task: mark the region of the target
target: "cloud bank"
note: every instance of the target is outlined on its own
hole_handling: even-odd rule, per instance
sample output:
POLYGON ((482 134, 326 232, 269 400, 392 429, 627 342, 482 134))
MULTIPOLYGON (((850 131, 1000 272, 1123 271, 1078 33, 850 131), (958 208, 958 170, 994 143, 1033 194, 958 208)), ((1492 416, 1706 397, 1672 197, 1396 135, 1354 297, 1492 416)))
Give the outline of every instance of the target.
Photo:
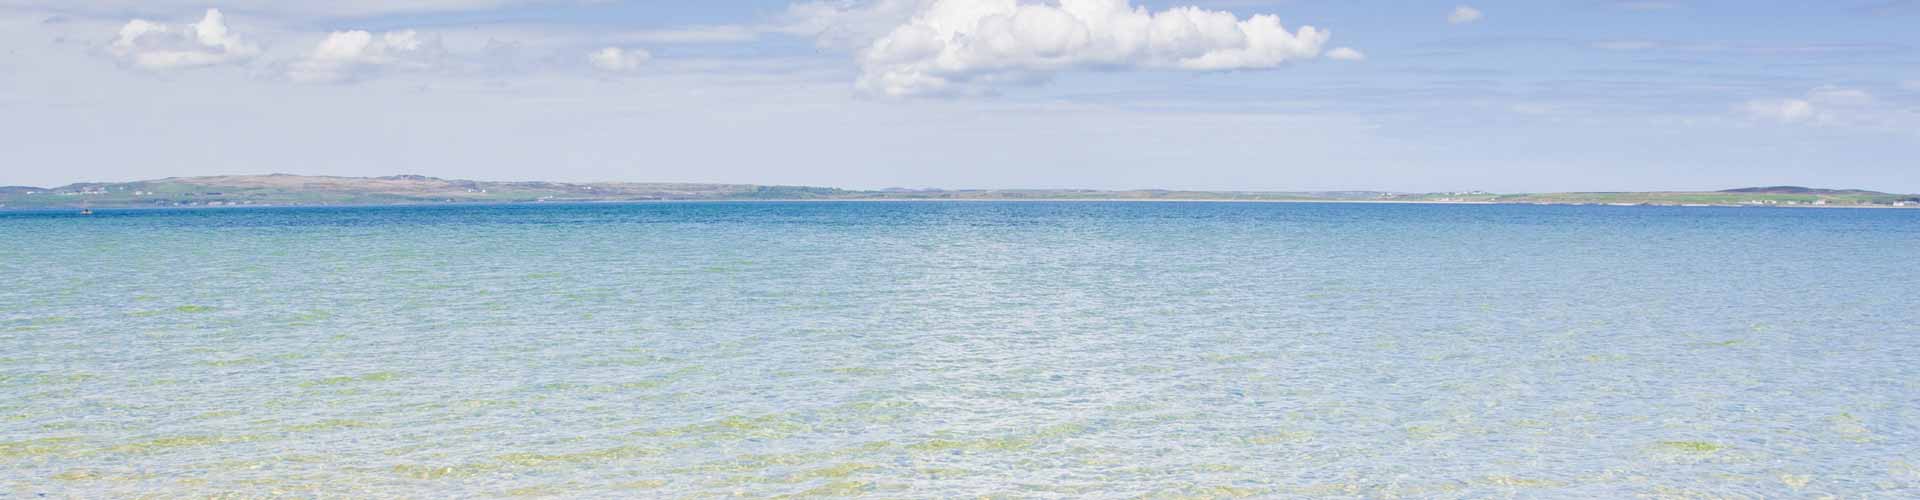
POLYGON ((223 15, 218 9, 209 9, 197 24, 174 26, 138 19, 130 21, 119 30, 117 37, 107 49, 115 57, 136 67, 153 70, 166 70, 217 65, 246 60, 258 54, 261 49, 230 32, 223 15))
POLYGON ((1077 69, 1144 69, 1206 71, 1274 68, 1286 62, 1318 57, 1331 33, 1308 26, 1289 32, 1275 15, 1257 15, 1241 20, 1230 12, 1179 7, 1155 13, 1121 0, 1066 0, 1041 4, 1007 0, 939 0, 925 6, 913 18, 872 43, 859 55, 863 73, 856 84, 861 90, 891 96, 980 93, 997 83, 1043 81, 1055 72, 1077 69))

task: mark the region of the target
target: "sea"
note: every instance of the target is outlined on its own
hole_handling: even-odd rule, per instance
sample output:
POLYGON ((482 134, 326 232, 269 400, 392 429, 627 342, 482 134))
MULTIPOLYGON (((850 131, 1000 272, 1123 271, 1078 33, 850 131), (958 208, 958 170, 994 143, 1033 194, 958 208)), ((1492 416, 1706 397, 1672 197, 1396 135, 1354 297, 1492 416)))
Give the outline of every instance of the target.
POLYGON ((704 202, 373 207, 0 212, 0 497, 25 498, 1659 498, 1920 498, 1920 210, 1198 202, 704 202))

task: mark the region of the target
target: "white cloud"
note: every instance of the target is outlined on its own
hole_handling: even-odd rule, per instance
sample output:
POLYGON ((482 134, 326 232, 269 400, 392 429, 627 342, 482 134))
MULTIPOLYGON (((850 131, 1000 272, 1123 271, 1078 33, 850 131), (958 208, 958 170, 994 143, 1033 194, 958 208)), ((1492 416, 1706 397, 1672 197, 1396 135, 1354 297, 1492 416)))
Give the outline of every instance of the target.
POLYGON ((1348 47, 1339 47, 1329 51, 1325 54, 1329 59, 1347 61, 1364 61, 1368 57, 1361 51, 1348 47))
POLYGON ((1806 123, 1828 125, 1855 123, 1870 123, 1876 120, 1874 106, 1876 99, 1867 91, 1831 86, 1822 86, 1812 90, 1801 98, 1757 99, 1748 101, 1739 108, 1750 119, 1788 124, 1806 123))
POLYGON ((893 96, 983 92, 995 83, 1043 81, 1054 72, 1085 68, 1209 71, 1272 68, 1286 62, 1317 57, 1331 33, 1308 26, 1290 33, 1275 15, 1256 15, 1243 20, 1228 12, 1179 7, 1155 13, 1129 5, 1128 0, 1060 0, 1056 3, 1037 4, 1011 0, 938 0, 926 5, 911 19, 870 44, 859 56, 863 72, 856 86, 866 91, 893 96))
POLYGON ((230 31, 221 12, 216 9, 209 9, 197 24, 175 26, 157 23, 141 19, 131 20, 120 29, 117 38, 108 46, 108 51, 116 57, 137 67, 156 70, 209 66, 246 60, 260 53, 259 47, 245 41, 230 31))
POLYGON ((1461 5, 1456 7, 1449 15, 1447 19, 1448 23, 1453 24, 1464 24, 1476 22, 1480 20, 1484 17, 1481 11, 1473 7, 1465 5, 1461 5))
POLYGON ((1907 80, 1900 83, 1901 88, 1911 91, 1920 91, 1920 78, 1915 80, 1907 80))
POLYGON ((641 49, 626 49, 618 47, 607 47, 592 53, 588 56, 589 63, 602 71, 617 72, 627 72, 635 70, 651 59, 651 55, 648 51, 641 49))
POLYGON ((391 68, 398 69, 421 69, 431 66, 431 57, 442 51, 436 45, 423 42, 414 30, 386 32, 378 37, 367 31, 345 31, 332 33, 319 43, 306 57, 291 64, 286 75, 294 81, 308 83, 345 81, 354 79, 365 73, 391 68))

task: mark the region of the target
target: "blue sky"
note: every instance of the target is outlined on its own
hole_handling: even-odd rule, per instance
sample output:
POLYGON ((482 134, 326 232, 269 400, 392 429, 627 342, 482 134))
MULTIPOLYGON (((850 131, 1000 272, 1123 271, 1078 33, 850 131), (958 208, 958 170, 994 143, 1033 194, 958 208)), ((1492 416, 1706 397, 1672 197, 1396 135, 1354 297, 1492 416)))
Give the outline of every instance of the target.
POLYGON ((44 185, 191 175, 280 172, 333 175, 422 174, 457 178, 775 183, 851 187, 1487 190, 1518 191, 1703 189, 1788 184, 1920 192, 1920 15, 1920 2, 1907 0, 1754 1, 1600 0, 1493 2, 1002 0, 752 0, 717 2, 586 0, 343 0, 334 2, 123 0, 0 0, 0 136, 8 139, 0 184, 44 185))

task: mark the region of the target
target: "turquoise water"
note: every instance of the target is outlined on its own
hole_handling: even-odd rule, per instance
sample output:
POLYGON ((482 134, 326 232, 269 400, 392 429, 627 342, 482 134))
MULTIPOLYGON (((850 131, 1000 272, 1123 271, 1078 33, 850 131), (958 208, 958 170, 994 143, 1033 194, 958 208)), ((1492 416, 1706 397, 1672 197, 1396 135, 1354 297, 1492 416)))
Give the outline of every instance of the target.
POLYGON ((1920 486, 1920 211, 1408 205, 985 202, 979 203, 738 203, 168 211, 0 214, 0 496, 693 497, 868 496, 881 498, 1558 497, 1917 497, 1920 486))

